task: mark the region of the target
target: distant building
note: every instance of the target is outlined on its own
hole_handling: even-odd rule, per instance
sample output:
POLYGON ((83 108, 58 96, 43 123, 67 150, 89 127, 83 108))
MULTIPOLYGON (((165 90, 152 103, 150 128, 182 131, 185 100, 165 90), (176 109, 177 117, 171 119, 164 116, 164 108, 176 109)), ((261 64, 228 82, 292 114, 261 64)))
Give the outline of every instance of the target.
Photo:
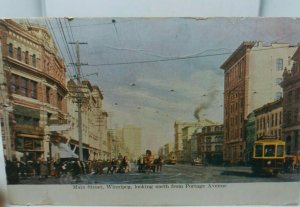
POLYGON ((197 134, 198 144, 198 149, 199 153, 198 157, 200 157, 201 158, 203 162, 207 163, 216 164, 221 164, 223 161, 223 148, 224 136, 223 125, 210 125, 212 126, 207 126, 202 128, 202 132, 201 132, 197 134))
POLYGON ((175 145, 174 149, 177 159, 177 161, 182 162, 185 160, 185 155, 188 153, 184 153, 184 148, 189 149, 186 147, 184 147, 185 142, 189 140, 187 139, 191 139, 191 136, 193 133, 197 128, 201 128, 204 126, 215 124, 216 123, 209 120, 205 119, 204 120, 193 122, 182 122, 176 121, 174 124, 174 128, 175 134, 174 132, 175 140, 175 145), (184 132, 183 130, 184 128, 184 132))
POLYGON ((291 154, 299 152, 300 148, 300 137, 299 139, 300 133, 300 46, 297 50, 291 59, 294 61, 292 69, 290 70, 285 69, 283 76, 283 81, 281 85, 283 89, 283 129, 284 139, 286 142, 286 148, 287 154, 291 154))
POLYGON ((249 113, 265 104, 272 102, 281 98, 282 96, 282 88, 279 87, 282 80, 282 75, 284 67, 291 68, 291 62, 290 58, 294 54, 296 47, 286 44, 275 43, 268 45, 264 44, 261 42, 243 42, 230 56, 222 65, 221 67, 224 71, 224 131, 225 135, 224 140, 224 161, 232 163, 244 162, 246 158, 246 144, 245 127, 244 123, 249 113))
POLYGON ((132 126, 127 126, 123 128, 122 129, 122 138, 124 142, 125 145, 128 149, 129 154, 126 155, 129 156, 130 159, 137 159, 142 154, 141 147, 142 132, 141 128, 136 127, 132 126))
POLYGON ((174 152, 174 144, 172 143, 168 143, 164 145, 164 156, 167 157, 172 153, 174 152))

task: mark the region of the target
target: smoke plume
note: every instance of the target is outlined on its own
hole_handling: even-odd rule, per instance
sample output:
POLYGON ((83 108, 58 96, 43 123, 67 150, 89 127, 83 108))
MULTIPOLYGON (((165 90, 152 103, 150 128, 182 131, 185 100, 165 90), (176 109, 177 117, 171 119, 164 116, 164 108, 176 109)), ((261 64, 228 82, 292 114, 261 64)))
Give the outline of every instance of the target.
POLYGON ((214 101, 217 96, 217 90, 212 90, 208 92, 208 95, 207 93, 205 98, 204 96, 205 101, 200 104, 195 110, 194 112, 194 116, 199 122, 200 120, 200 114, 204 111, 208 109, 212 106, 212 102, 214 101))

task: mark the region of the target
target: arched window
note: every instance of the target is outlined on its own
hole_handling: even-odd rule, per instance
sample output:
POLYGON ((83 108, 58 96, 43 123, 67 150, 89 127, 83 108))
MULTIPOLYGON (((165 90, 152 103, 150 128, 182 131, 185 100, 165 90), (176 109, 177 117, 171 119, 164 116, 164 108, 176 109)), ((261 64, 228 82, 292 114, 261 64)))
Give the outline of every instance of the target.
POLYGON ((279 58, 276 60, 276 67, 277 71, 279 71, 283 70, 283 59, 279 58))
POLYGON ((25 63, 28 64, 29 62, 29 52, 27 50, 25 53, 25 63))
POLYGON ((36 67, 36 55, 34 53, 32 56, 32 66, 35 67, 36 67))
POLYGON ((21 60, 21 48, 19 46, 17 49, 17 58, 20 62, 21 60))
POLYGON ((13 57, 13 45, 11 42, 8 47, 8 53, 9 57, 13 57))

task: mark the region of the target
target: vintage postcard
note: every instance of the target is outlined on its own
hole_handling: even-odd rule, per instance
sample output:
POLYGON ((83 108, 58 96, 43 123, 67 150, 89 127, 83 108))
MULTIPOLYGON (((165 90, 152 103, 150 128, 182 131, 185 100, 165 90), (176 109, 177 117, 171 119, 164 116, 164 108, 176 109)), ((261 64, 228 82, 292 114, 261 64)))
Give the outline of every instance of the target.
POLYGON ((0 115, 3 149, 6 177, 9 203, 19 205, 232 205, 299 205, 300 135, 300 19, 284 18, 66 18, 0 19, 0 115))

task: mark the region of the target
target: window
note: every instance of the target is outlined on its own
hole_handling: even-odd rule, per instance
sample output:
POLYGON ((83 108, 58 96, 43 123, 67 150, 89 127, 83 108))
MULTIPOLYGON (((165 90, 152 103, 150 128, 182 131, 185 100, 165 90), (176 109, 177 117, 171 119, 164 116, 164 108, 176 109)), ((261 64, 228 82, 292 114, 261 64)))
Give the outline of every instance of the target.
POLYGON ((15 142, 16 140, 15 147, 16 145, 16 149, 20 150, 24 149, 24 139, 22 138, 16 138, 15 142))
POLYGON ((264 156, 267 157, 274 157, 275 155, 275 145, 265 145, 264 152, 264 156))
POLYGON ((277 157, 283 157, 284 153, 284 146, 282 145, 278 145, 277 148, 277 157))
POLYGON ((26 96, 27 96, 27 79, 23 78, 21 78, 21 95, 26 96))
POLYGON ((49 103, 50 103, 50 87, 46 86, 46 102, 49 103))
POLYGON ((280 58, 276 60, 276 67, 277 71, 279 71, 283 70, 283 59, 280 59, 280 58))
POLYGON ((32 56, 32 66, 35 67, 36 67, 36 55, 34 53, 32 56))
POLYGON ((274 125, 274 114, 272 114, 271 117, 271 127, 275 126, 274 125))
POLYGON ((207 137, 206 139, 206 143, 211 143, 211 137, 207 137))
POLYGON ((9 57, 13 57, 13 45, 11 42, 8 46, 8 53, 9 57))
POLYGON ((30 81, 30 85, 31 83, 30 88, 30 97, 36 99, 37 99, 37 83, 34 81, 30 81))
POLYGON ((282 96, 282 92, 276 92, 275 99, 275 100, 279 100, 282 96))
POLYGON ((18 93, 19 89, 18 78, 19 77, 13 74, 11 76, 11 84, 10 88, 12 93, 18 93))
POLYGON ((27 50, 25 53, 25 63, 28 64, 29 62, 29 52, 27 50))
POLYGON ((276 84, 279 85, 280 85, 281 81, 282 83, 282 78, 277 78, 276 80, 276 84))
POLYGON ((63 97, 59 94, 57 94, 57 107, 60 109, 62 109, 62 103, 63 97))
POLYGON ((279 124, 281 124, 282 120, 282 112, 280 112, 279 115, 279 124))
POLYGON ((217 136, 215 137, 216 141, 217 142, 223 142, 223 137, 221 136, 217 136))
POLYGON ((21 48, 19 46, 17 49, 17 60, 21 61, 21 48))
POLYGON ((217 152, 221 152, 222 150, 222 145, 216 145, 215 148, 216 153, 217 152))
POLYGON ((277 126, 278 122, 278 114, 276 112, 275 117, 275 126, 277 126))
POLYGON ((211 146, 207 146, 206 149, 207 152, 210 152, 211 150, 211 146))
POLYGON ((207 132, 211 132, 211 128, 209 127, 207 127, 207 132))
POLYGON ((263 149, 262 145, 256 145, 255 148, 255 157, 262 157, 262 149, 263 149))

